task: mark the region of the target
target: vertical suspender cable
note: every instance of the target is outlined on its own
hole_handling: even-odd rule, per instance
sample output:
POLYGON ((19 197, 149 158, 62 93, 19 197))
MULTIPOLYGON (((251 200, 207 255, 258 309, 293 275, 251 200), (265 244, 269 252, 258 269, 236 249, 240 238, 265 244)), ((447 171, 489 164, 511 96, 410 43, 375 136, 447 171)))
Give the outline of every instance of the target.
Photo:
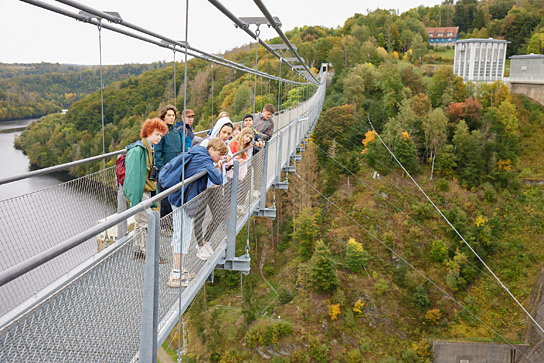
MULTIPOLYGON (((185 145, 187 133, 186 126, 186 119, 187 115, 185 113, 187 102, 187 62, 188 38, 189 0, 186 0, 186 8, 185 31, 185 41, 184 64, 184 86, 182 120, 183 121, 182 126, 183 133, 182 142, 182 164, 185 165, 185 145)), ((179 305, 178 310, 180 315, 179 318, 180 322, 178 324, 178 363, 181 359, 181 338, 182 316, 182 311, 181 307, 182 303, 182 289, 180 285, 178 298, 179 300, 179 305)), ((185 187, 181 187, 181 207, 184 208, 185 192, 185 187)), ((182 176, 181 180, 185 182, 185 168, 182 168, 182 176)), ((183 263, 180 263, 180 274, 183 274, 183 263)), ((187 223, 187 221, 182 220, 182 222, 187 223)))
POLYGON ((258 51, 259 41, 260 31, 258 23, 257 25, 257 29, 255 33, 257 42, 256 43, 256 53, 255 62, 255 66, 254 93, 253 111, 254 115, 256 111, 256 97, 257 77, 257 71, 258 55, 258 51))
POLYGON ((214 97, 214 73, 213 68, 214 62, 212 58, 211 65, 211 82, 212 80, 211 89, 211 107, 212 107, 211 111, 212 121, 212 125, 213 125, 214 107, 214 101, 213 103, 214 97))
POLYGON ((234 89, 233 106, 233 116, 234 118, 237 113, 236 112, 236 78, 236 69, 234 69, 234 82, 233 80, 234 85, 234 89))
POLYGON ((280 57, 279 68, 278 87, 278 105, 277 110, 278 108, 278 114, 281 108, 281 78, 281 71, 282 59, 282 55, 283 51, 281 49, 280 52, 280 57))
POLYGON ((176 77, 176 52, 175 50, 173 51, 174 67, 173 73, 174 77, 173 83, 174 89, 174 105, 177 109, 177 96, 176 77))
MULTIPOLYGON (((102 51, 101 48, 101 32, 102 26, 100 17, 98 20, 98 24, 99 46, 99 62, 100 84, 101 112, 101 122, 102 144, 102 154, 105 154, 105 134, 104 115, 104 111, 103 88, 104 88, 103 81, 102 51)), ((104 203, 107 199, 106 194, 106 186, 105 163, 105 159, 102 159, 102 165, 103 173, 102 171, 103 179, 103 191, 104 203)), ((104 207, 104 218, 106 218, 108 213, 106 207, 104 207)), ((107 230, 105 234, 107 240, 109 241, 107 230)))

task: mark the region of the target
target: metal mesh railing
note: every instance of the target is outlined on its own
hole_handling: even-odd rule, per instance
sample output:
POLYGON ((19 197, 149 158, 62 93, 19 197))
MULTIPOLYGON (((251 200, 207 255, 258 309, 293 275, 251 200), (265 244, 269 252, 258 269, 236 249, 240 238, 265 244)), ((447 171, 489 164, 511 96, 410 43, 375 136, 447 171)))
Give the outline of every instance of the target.
MULTIPOLYGON (((68 279, 66 284, 27 309, 15 319, 0 328, 0 362, 65 362, 132 361, 137 357, 142 310, 144 259, 134 259, 133 236, 97 254, 96 237, 90 240, 0 288, 3 313, 63 274, 93 256, 93 261, 73 279, 68 279)), ((296 115, 303 116, 302 112, 292 109, 285 112, 285 117, 292 117, 290 126, 284 125, 283 133, 278 134, 267 144, 268 154, 263 150, 240 165, 238 182, 236 210, 230 208, 232 180, 228 180, 224 185, 207 189, 184 206, 190 227, 184 236, 189 235, 187 252, 183 260, 183 267, 195 276, 187 289, 180 290, 166 286, 173 263, 172 244, 177 229, 188 224, 177 224, 183 209, 177 209, 160 221, 159 253, 166 263, 159 265, 159 331, 162 337, 179 317, 178 305, 183 311, 213 269, 219 258, 225 254, 228 217, 236 216, 239 230, 265 196, 261 194, 263 168, 266 163, 266 187, 276 180, 282 165, 289 163, 290 155, 296 148, 295 137, 301 138, 315 120, 320 110, 315 111, 310 121, 301 123, 297 134, 296 115), (196 256, 197 247, 202 240, 207 240, 215 253, 209 260, 203 261, 196 256)), ((6 230, 2 238, 11 238, 22 231, 25 236, 13 243, 2 242, 13 258, 3 258, 1 268, 6 269, 74 235, 93 227, 101 218, 115 213, 117 204, 114 168, 109 168, 104 174, 98 173, 32 194, 1 202, 0 220, 6 230), (33 240, 32 244, 24 243, 29 239, 33 240)))
MULTIPOLYGON (((36 192, 0 201, 0 234, 2 250, 0 257, 0 269, 5 270, 71 237, 96 225, 99 220, 115 212, 117 203, 117 190, 115 184, 115 172, 114 167, 36 192)), ((90 240, 83 244, 9 283, 0 287, 0 316, 81 263, 97 252, 97 240, 90 240)))

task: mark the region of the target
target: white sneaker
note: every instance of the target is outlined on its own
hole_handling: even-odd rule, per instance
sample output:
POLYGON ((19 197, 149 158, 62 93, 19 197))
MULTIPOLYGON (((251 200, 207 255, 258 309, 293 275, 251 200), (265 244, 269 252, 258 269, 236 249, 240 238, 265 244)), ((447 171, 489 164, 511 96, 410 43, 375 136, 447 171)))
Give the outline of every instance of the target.
POLYGON ((181 287, 185 288, 189 286, 189 283, 190 281, 186 279, 181 279, 180 286, 181 284, 181 287))
POLYGON ((167 283, 167 286, 171 288, 178 288, 180 287, 180 283, 181 277, 179 272, 175 273, 172 270, 170 273, 169 279, 167 283))
POLYGON ((213 248, 212 248, 210 243, 205 243, 207 244, 203 244, 205 245, 203 246, 210 255, 210 257, 212 256, 214 252, 213 248))
POLYGON ((211 256, 207 250, 203 245, 202 247, 198 247, 196 256, 200 259, 205 261, 209 259, 211 256))

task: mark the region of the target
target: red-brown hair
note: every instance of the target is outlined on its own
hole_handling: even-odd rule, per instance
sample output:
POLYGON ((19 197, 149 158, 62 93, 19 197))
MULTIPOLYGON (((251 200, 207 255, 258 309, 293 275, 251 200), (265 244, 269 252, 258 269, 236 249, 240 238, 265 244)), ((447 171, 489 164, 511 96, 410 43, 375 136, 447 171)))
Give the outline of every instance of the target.
POLYGON ((143 124, 141 128, 140 135, 141 138, 146 138, 150 135, 156 130, 158 130, 164 135, 168 130, 166 123, 156 116, 155 118, 151 119, 147 119, 143 124))

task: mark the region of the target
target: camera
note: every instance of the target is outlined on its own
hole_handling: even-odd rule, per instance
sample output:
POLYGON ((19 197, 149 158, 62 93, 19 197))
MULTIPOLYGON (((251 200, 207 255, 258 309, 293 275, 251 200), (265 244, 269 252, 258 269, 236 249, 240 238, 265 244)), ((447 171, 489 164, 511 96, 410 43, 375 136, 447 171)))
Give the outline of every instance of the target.
POLYGON ((158 168, 154 165, 153 166, 150 170, 148 179, 152 181, 156 181, 158 176, 159 172, 158 168))

